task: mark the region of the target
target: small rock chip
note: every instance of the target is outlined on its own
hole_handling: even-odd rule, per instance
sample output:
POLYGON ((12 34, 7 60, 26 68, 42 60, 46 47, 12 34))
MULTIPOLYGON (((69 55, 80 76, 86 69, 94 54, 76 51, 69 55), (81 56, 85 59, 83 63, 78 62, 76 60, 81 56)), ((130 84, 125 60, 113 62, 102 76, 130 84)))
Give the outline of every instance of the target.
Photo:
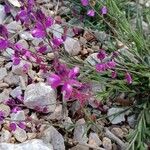
POLYGON ((82 144, 85 143, 87 143, 88 139, 88 138, 85 132, 86 132, 86 129, 87 127, 85 123, 85 121, 82 117, 82 119, 80 119, 76 122, 74 131, 74 135, 73 139, 78 142, 82 144))
POLYGON ((19 34, 22 39, 29 41, 33 40, 34 38, 30 32, 26 31, 23 32, 19 34))
POLYGON ((0 5, 0 24, 2 24, 6 16, 5 9, 3 5, 0 5))
POLYGON ((95 147, 100 147, 98 146, 102 145, 102 141, 100 140, 98 135, 96 133, 92 133, 92 131, 89 136, 89 140, 88 144, 89 144, 95 147))
POLYGON ((57 24, 55 24, 51 27, 53 35, 53 36, 57 38, 61 38, 64 31, 61 25, 57 24))
POLYGON ((118 137, 122 139, 124 135, 124 134, 121 128, 114 127, 114 128, 110 131, 118 137))
MULTIPOLYGON (((1 93, 0 94, 0 103, 5 101, 9 99, 9 95, 10 91, 9 89, 3 89, 5 90, 1 93)), ((0 84, 1 86, 1 82, 0 84)))
POLYGON ((37 107, 42 109, 46 108, 47 109, 45 113, 51 112, 55 112, 54 111, 56 107, 56 95, 57 97, 55 90, 53 90, 49 85, 45 85, 47 84, 40 82, 42 83, 32 84, 28 85, 25 91, 24 102, 24 103, 27 107, 32 109, 36 109, 37 107))
POLYGON ((23 29, 22 28, 22 27, 20 22, 14 21, 10 23, 7 25, 7 27, 8 31, 13 34, 23 29))
POLYGON ((19 121, 25 120, 26 116, 25 118, 25 114, 23 110, 19 110, 21 111, 17 111, 16 113, 11 113, 10 117, 11 115, 11 120, 15 120, 17 121, 21 120, 19 121))
POLYGON ((81 47, 79 41, 72 38, 69 38, 69 37, 65 40, 64 45, 65 49, 68 53, 69 55, 73 56, 78 55, 81 50, 81 47))
POLYGON ((9 143, 11 139, 12 134, 7 130, 3 129, 1 132, 0 142, 4 142, 9 143))
POLYGON ((51 126, 45 130, 42 136, 43 141, 45 141, 47 143, 51 143, 53 145, 54 149, 55 150, 65 150, 64 139, 62 135, 52 126, 51 126))
POLYGON ((112 143, 110 139, 106 137, 103 138, 103 144, 102 142, 103 147, 107 150, 112 150, 112 143))
POLYGON ((10 92, 10 94, 13 98, 17 98, 18 96, 22 95, 22 91, 20 86, 17 87, 10 92))
POLYGON ((0 80, 3 80, 6 75, 7 77, 7 69, 5 68, 0 68, 0 80))
POLYGON ((10 107, 4 104, 0 104, 0 111, 4 112, 4 116, 7 117, 10 113, 10 107))
POLYGON ((12 132, 17 141, 22 142, 26 141, 27 137, 26 131, 18 127, 17 127, 15 131, 12 132))

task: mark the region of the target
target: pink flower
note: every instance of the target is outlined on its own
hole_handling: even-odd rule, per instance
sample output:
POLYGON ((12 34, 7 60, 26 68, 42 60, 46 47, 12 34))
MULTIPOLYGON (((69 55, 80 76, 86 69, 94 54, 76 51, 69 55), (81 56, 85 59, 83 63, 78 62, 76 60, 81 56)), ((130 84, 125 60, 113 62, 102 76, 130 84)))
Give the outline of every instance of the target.
POLYGON ((101 13, 102 15, 106 15, 108 11, 106 6, 103 6, 101 9, 101 13))
POLYGON ((106 53, 105 50, 101 49, 97 56, 97 58, 101 60, 101 61, 106 57, 106 53))
POLYGON ((41 46, 40 48, 39 46, 38 52, 43 53, 45 53, 47 49, 47 46, 41 46))
POLYGON ((5 50, 8 46, 8 41, 6 39, 0 38, 0 51, 5 50))
POLYGON ((48 77, 48 82, 51 86, 53 88, 58 88, 56 87, 61 86, 62 88, 62 93, 64 94, 65 98, 65 99, 69 99, 72 93, 73 89, 73 87, 81 87, 82 84, 76 80, 77 77, 79 73, 79 68, 77 67, 72 68, 74 69, 67 69, 66 66, 60 65, 63 67, 59 68, 56 68, 59 70, 58 74, 51 74, 49 78, 48 77))
POLYGON ((116 66, 116 64, 114 60, 107 62, 107 63, 106 66, 107 64, 107 69, 114 69, 116 66))
POLYGON ((105 63, 103 64, 98 64, 96 65, 96 69, 98 72, 102 72, 106 71, 107 67, 105 63))
POLYGON ((10 123, 9 127, 11 131, 15 131, 17 127, 16 123, 10 123))
POLYGON ((89 0, 81 0, 81 4, 84 6, 88 6, 89 4, 89 0))
POLYGON ((125 77, 126 82, 129 84, 133 83, 132 82, 132 78, 129 72, 126 72, 125 77))
POLYGON ((113 79, 117 77, 117 72, 116 71, 112 71, 111 76, 113 79))
POLYGON ((93 9, 89 9, 91 10, 88 10, 87 15, 93 17, 95 16, 95 11, 93 9))
POLYGON ((25 129, 26 127, 25 123, 21 122, 19 122, 18 125, 21 129, 25 129))
POLYGON ((10 59, 12 59, 13 65, 18 65, 20 62, 21 61, 19 57, 14 56, 10 59))
POLYGON ((63 39, 59 38, 54 38, 53 37, 52 42, 54 46, 54 47, 58 47, 63 44, 63 39))

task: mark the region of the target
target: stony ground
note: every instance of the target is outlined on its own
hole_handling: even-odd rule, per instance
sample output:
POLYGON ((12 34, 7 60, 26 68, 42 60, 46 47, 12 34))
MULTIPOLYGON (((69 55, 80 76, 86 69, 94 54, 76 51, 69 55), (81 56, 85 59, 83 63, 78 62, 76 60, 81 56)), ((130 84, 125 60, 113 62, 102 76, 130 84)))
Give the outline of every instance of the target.
MULTIPOLYGON (((22 71, 23 65, 26 63, 23 59, 20 64, 16 66, 13 66, 10 60, 13 50, 8 47, 5 52, 0 53, 0 111, 5 111, 5 121, 0 126, 0 150, 44 150, 63 150, 67 149, 74 150, 88 150, 92 149, 105 150, 110 150, 125 149, 127 140, 126 137, 134 125, 134 116, 129 116, 130 112, 126 111, 115 117, 112 114, 123 111, 127 109, 128 104, 124 104, 120 99, 124 99, 125 95, 120 95, 116 104, 112 106, 111 102, 106 103, 102 108, 108 112, 103 114, 103 112, 95 103, 94 93, 103 89, 103 85, 100 85, 94 82, 92 88, 93 98, 89 99, 87 107, 82 110, 79 101, 68 102, 68 106, 64 113, 64 107, 57 94, 51 87, 44 82, 45 77, 37 68, 36 64, 32 64, 28 62, 30 68, 27 75, 22 71), (46 114, 39 112, 34 108, 38 106, 47 106, 46 114), (17 99, 20 110, 12 111, 13 101, 17 99), (11 122, 19 123, 15 131, 11 131, 9 126, 11 122), (20 128, 19 121, 24 121, 26 128, 20 128), (32 79, 32 84, 29 83, 32 79), (9 103, 5 103, 9 101, 9 103)), ((107 43, 109 40, 109 36, 104 32, 94 33, 87 29, 83 31, 80 35, 76 36, 71 29, 67 32, 68 37, 64 44, 64 49, 69 55, 87 62, 93 66, 97 61, 97 52, 100 47, 100 42, 103 41, 107 43), (99 36, 101 39, 97 40, 99 36)), ((44 40, 35 38, 31 34, 31 33, 23 29, 20 22, 16 22, 13 18, 17 11, 17 7, 14 7, 9 15, 5 15, 3 3, 0 0, 0 24, 5 23, 7 28, 11 34, 11 40, 21 44, 24 48, 29 49, 33 52, 35 52, 35 48, 44 40)), ((59 20, 61 15, 62 16, 70 10, 66 7, 67 1, 63 4, 56 1, 50 2, 47 0, 37 0, 40 9, 42 9, 46 14, 55 16, 55 19, 59 20)), ((63 23, 54 25, 51 30, 56 37, 61 36, 64 31, 63 25, 69 25, 69 21, 62 18, 63 23)), ((53 60, 54 56, 50 47, 44 56, 48 61, 53 60)), ((118 42, 118 49, 123 52, 126 47, 120 42, 118 42)), ((9 1, 14 5, 15 1, 9 1)), ((145 23, 145 31, 148 27, 145 23)), ((141 1, 139 2, 143 5, 145 4, 141 1)), ((148 1, 145 5, 150 5, 148 1)))

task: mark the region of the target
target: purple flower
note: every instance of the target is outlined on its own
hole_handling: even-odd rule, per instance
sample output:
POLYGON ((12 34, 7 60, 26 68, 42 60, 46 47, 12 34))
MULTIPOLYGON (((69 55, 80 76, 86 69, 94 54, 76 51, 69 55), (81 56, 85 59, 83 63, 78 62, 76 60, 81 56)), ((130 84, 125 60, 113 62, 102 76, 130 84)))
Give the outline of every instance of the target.
POLYGON ((8 41, 6 39, 2 39, 1 37, 0 42, 0 51, 5 50, 8 46, 8 41))
POLYGON ((106 53, 105 50, 102 49, 102 51, 101 49, 97 56, 97 58, 101 60, 101 61, 106 57, 106 53))
POLYGON ((0 24, 0 36, 1 36, 6 39, 8 38, 8 32, 7 28, 3 25, 0 24))
POLYGON ((38 52, 43 53, 45 53, 47 49, 47 46, 41 46, 38 50, 38 52))
POLYGON ((132 78, 129 72, 126 72, 125 77, 126 82, 129 84, 133 83, 132 82, 132 78))
POLYGON ((101 9, 101 14, 103 15, 107 14, 108 10, 106 6, 103 6, 101 9))
POLYGON ((91 10, 88 10, 87 15, 92 17, 95 16, 95 11, 93 9, 89 9, 91 10))
POLYGON ((10 123, 9 127, 11 131, 15 131, 17 127, 16 123, 10 123))
POLYGON ((96 65, 96 69, 98 72, 102 72, 106 71, 107 67, 105 63, 103 64, 98 64, 96 65))
POLYGON ((18 125, 21 129, 25 129, 26 127, 25 123, 21 122, 19 122, 18 125))
POLYGON ((111 76, 113 79, 117 77, 117 72, 116 71, 112 71, 111 76))
POLYGON ((89 4, 89 0, 81 0, 81 4, 84 6, 88 6, 89 4))
POLYGON ((2 111, 0 111, 0 123, 2 123, 4 119, 5 113, 2 111))
POLYGON ((79 68, 77 67, 72 68, 74 69, 70 69, 64 68, 66 67, 62 65, 61 64, 62 68, 58 68, 56 69, 60 69, 58 73, 59 74, 51 74, 49 78, 48 77, 48 82, 51 86, 53 88, 58 88, 56 87, 60 86, 62 87, 62 91, 65 97, 65 99, 69 99, 72 93, 73 89, 73 87, 81 87, 82 84, 76 80, 77 76, 79 73, 79 68))
POLYGON ((107 69, 114 69, 116 66, 116 64, 114 60, 107 62, 107 63, 106 66, 107 64, 107 69))
POLYGON ((19 107, 14 107, 11 111, 12 113, 16 113, 22 109, 19 107))
POLYGON ((18 65, 20 62, 21 61, 19 57, 14 56, 10 59, 12 59, 13 65, 18 65))
POLYGON ((55 48, 56 47, 57 47, 61 45, 61 43, 62 45, 64 41, 62 40, 64 39, 58 38, 54 38, 53 37, 52 42, 55 48))

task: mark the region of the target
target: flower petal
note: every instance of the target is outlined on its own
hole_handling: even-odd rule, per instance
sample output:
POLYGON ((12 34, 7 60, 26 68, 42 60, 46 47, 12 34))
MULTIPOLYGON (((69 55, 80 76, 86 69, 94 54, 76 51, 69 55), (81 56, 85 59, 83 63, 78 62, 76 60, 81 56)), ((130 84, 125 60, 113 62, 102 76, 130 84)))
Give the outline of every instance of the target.
POLYGON ((66 82, 62 88, 62 91, 64 94, 65 99, 69 99, 72 93, 73 89, 71 85, 67 83, 66 82))
POLYGON ((51 74, 49 78, 48 77, 48 82, 51 86, 53 88, 57 88, 61 83, 61 79, 58 75, 54 74, 51 74))

